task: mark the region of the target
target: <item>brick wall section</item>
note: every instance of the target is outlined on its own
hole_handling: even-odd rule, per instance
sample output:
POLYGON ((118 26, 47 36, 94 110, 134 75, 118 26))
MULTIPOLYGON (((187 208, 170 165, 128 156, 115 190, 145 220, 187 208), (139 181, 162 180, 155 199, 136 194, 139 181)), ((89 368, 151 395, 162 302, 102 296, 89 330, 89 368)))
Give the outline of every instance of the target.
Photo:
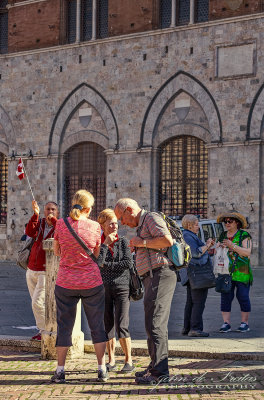
POLYGON ((159 2, 156 0, 109 0, 109 35, 112 36, 146 31, 158 28, 158 6, 159 2))
POLYGON ((9 52, 13 52, 47 47, 57 45, 59 44, 60 34, 60 0, 47 0, 47 1, 18 6, 9 8, 8 29, 9 34, 8 39, 8 46, 9 52))
POLYGON ((242 15, 252 14, 264 11, 264 2, 261 0, 210 0, 209 9, 209 20, 213 20, 226 18, 239 16, 242 15))

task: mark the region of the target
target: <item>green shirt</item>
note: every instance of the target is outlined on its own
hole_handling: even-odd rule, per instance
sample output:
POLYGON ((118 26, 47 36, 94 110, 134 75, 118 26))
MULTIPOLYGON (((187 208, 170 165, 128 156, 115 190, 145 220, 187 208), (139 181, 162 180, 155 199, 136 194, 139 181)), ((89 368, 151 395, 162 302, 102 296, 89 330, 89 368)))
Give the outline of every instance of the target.
MULTIPOLYGON (((247 284, 252 284, 253 280, 252 269, 251 271, 250 260, 248 257, 243 257, 238 255, 238 258, 235 267, 234 271, 232 274, 232 281, 236 281, 241 282, 247 284)), ((245 231, 240 229, 236 233, 232 240, 235 245, 239 246, 240 239, 240 235, 242 234, 241 243, 247 238, 251 241, 251 237, 249 233, 245 231)), ((229 266, 229 270, 231 274, 232 266, 236 259, 237 253, 229 249, 228 256, 230 261, 229 266)), ((227 239, 227 232, 225 232, 220 235, 219 241, 221 242, 225 239, 227 239)))

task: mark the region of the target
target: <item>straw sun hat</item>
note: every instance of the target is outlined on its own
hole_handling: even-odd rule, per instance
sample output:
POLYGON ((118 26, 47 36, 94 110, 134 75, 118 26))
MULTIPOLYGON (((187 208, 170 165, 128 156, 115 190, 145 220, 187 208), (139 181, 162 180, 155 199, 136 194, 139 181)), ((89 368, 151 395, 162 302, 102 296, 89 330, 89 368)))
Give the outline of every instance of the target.
POLYGON ((247 228, 248 226, 248 224, 246 218, 240 213, 238 211, 232 210, 233 211, 228 211, 219 215, 217 218, 217 222, 219 223, 224 221, 225 218, 232 218, 236 219, 241 222, 242 228, 247 228))

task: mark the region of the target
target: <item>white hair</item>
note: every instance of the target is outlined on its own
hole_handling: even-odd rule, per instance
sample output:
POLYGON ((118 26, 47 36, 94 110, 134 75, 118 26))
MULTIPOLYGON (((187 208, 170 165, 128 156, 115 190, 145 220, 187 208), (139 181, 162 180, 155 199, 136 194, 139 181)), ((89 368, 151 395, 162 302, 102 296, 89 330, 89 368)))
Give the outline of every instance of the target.
POLYGON ((115 206, 115 210, 117 207, 122 213, 127 207, 131 207, 133 209, 140 209, 140 208, 137 202, 134 200, 130 198, 122 198, 118 200, 115 206))
POLYGON ((194 225, 197 220, 198 220, 197 216, 191 214, 187 214, 183 217, 182 222, 182 226, 184 229, 188 229, 189 224, 190 225, 194 225))

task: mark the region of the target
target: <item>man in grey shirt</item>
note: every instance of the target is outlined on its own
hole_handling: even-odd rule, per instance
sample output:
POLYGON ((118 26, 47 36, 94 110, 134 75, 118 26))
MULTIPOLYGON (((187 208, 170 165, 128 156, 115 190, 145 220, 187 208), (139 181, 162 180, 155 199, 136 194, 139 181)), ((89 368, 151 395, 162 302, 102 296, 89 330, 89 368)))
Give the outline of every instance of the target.
POLYGON ((130 240, 130 246, 136 249, 136 267, 139 274, 142 277, 145 291, 144 299, 145 325, 147 335, 148 349, 151 360, 148 368, 144 371, 136 373, 136 383, 141 384, 148 384, 157 382, 161 379, 169 375, 168 362, 168 322, 170 311, 171 303, 176 284, 176 271, 164 253, 173 244, 173 240, 167 227, 166 223, 158 213, 152 212, 148 212, 140 208, 135 200, 129 198, 119 199, 115 207, 115 214, 122 224, 133 228, 137 228, 137 235, 130 240))

